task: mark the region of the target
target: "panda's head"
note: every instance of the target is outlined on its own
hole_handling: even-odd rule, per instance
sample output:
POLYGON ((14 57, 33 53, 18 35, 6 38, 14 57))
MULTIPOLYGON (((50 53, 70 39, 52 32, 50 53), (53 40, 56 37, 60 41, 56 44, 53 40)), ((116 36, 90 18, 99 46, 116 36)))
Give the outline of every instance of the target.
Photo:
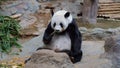
POLYGON ((71 16, 70 12, 63 10, 59 10, 61 11, 56 11, 58 12, 54 13, 52 18, 51 19, 51 25, 54 30, 54 31, 61 32, 62 32, 67 29, 68 25, 72 22, 72 14, 71 16))

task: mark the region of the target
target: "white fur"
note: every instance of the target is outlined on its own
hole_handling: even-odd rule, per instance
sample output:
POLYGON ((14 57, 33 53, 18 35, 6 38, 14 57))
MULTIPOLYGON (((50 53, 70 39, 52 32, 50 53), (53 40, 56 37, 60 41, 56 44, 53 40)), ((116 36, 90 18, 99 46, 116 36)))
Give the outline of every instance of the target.
POLYGON ((61 32, 67 28, 68 26, 72 21, 72 18, 73 20, 71 13, 70 16, 67 18, 64 17, 65 13, 67 13, 67 11, 63 10, 59 10, 61 11, 57 11, 56 14, 55 12, 51 20, 51 25, 54 30, 59 30, 61 32), (61 26, 59 24, 62 23, 64 27, 62 29, 61 26), (54 28, 53 25, 55 22, 56 24, 56 26, 54 28))
POLYGON ((55 50, 62 50, 66 49, 67 50, 71 50, 71 41, 67 33, 64 35, 54 35, 51 41, 51 44, 47 46, 50 46, 48 48, 55 50))

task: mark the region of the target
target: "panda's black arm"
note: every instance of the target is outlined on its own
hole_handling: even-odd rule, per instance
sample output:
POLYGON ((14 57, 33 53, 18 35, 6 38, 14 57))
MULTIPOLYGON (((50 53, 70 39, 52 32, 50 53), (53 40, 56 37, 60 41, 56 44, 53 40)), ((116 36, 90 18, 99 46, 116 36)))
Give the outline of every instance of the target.
POLYGON ((81 60, 82 56, 81 46, 82 42, 82 36, 78 29, 78 28, 74 20, 73 21, 73 22, 69 24, 67 31, 71 39, 71 53, 69 53, 71 57, 75 58, 74 59, 73 63, 79 62, 81 60))
POLYGON ((43 40, 44 44, 49 44, 51 40, 53 35, 51 35, 54 31, 51 26, 50 24, 52 23, 49 23, 44 33, 43 40))

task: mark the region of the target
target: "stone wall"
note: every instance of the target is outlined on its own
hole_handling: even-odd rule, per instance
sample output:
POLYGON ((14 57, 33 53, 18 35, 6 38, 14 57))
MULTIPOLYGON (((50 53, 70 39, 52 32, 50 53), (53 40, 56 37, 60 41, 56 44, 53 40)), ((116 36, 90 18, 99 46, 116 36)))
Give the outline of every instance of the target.
POLYGON ((105 29, 100 28, 88 29, 84 27, 80 27, 79 29, 83 36, 83 40, 102 40, 106 39, 106 38, 111 36, 118 35, 120 34, 120 27, 115 28, 111 28, 105 29))

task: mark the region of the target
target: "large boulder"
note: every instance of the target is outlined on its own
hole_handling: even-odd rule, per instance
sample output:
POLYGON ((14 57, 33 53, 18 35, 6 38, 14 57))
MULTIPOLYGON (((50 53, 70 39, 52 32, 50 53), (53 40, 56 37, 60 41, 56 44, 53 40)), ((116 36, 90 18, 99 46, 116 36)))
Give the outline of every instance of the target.
POLYGON ((57 53, 51 50, 47 50, 43 49, 44 50, 38 50, 37 52, 33 53, 33 55, 31 57, 30 61, 27 62, 25 66, 25 68, 74 68, 74 67, 67 54, 63 53, 57 53))
POLYGON ((106 39, 104 47, 105 49, 107 59, 108 58, 112 60, 112 65, 113 63, 112 68, 120 68, 120 35, 116 35, 118 36, 113 36, 106 39))
POLYGON ((40 4, 35 0, 17 0, 15 1, 8 1, 8 3, 6 4, 1 5, 0 12, 0 14, 9 16, 10 15, 21 13, 21 14, 25 14, 34 13, 38 10, 39 10, 40 4), (9 2, 10 2, 10 3, 9 4, 9 2))

